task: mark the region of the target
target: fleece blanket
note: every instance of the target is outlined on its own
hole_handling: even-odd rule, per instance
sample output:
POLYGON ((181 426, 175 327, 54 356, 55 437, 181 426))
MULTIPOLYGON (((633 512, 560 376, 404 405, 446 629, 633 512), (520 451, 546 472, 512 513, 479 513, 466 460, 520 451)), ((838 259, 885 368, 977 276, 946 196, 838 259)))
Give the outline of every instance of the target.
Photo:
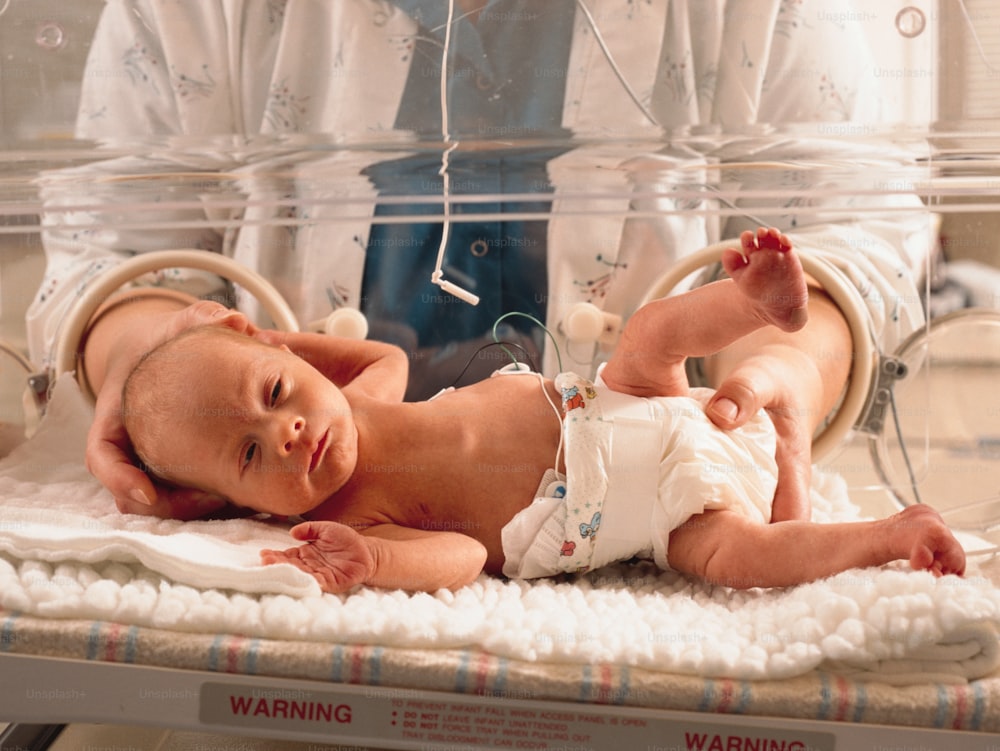
MULTIPOLYGON (((90 412, 71 379, 62 378, 37 433, 0 463, 0 608, 46 618, 99 620, 189 632, 239 634, 256 637, 429 649, 476 647, 509 659, 582 664, 613 663, 670 673, 751 680, 781 680, 819 669, 894 684, 962 682, 992 674, 1000 664, 1000 590, 973 569, 965 578, 931 576, 898 566, 848 571, 825 580, 786 589, 738 591, 712 586, 643 564, 620 564, 581 576, 524 583, 485 576, 456 593, 410 594, 364 588, 341 596, 322 594, 311 579, 289 565, 261 567, 258 549, 293 545, 283 527, 255 520, 180 522, 118 514, 111 498, 83 468, 83 449, 90 412)), ((822 522, 860 518, 840 477, 817 472, 813 490, 814 518, 822 522)))

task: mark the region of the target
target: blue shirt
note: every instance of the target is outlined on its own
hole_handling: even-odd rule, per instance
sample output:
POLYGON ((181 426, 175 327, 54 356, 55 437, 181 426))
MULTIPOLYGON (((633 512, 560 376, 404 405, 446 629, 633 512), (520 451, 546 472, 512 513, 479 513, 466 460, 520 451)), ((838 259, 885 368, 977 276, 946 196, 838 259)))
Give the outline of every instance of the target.
MULTIPOLYGON (((473 307, 445 293, 430 282, 444 226, 439 221, 392 224, 378 221, 380 217, 420 214, 441 215, 440 203, 382 204, 377 209, 367 249, 362 303, 376 337, 394 342, 413 352, 414 370, 438 369, 425 388, 416 385, 408 396, 424 397, 457 376, 471 351, 463 342, 485 343, 495 321, 506 312, 519 311, 544 321, 547 292, 545 219, 502 219, 503 214, 548 212, 547 162, 563 150, 562 111, 575 8, 573 0, 490 0, 474 23, 457 12, 452 31, 447 98, 451 140, 514 142, 536 139, 535 149, 453 150, 449 156, 450 194, 488 197, 468 204, 452 203, 452 220, 443 276, 480 296, 480 305, 473 307), (512 194, 540 194, 540 201, 504 201, 491 198, 512 194), (497 220, 461 222, 461 214, 469 213, 497 215, 497 220)), ((447 9, 443 0, 396 0, 396 4, 421 25, 412 43, 413 59, 395 125, 418 134, 427 145, 426 153, 378 164, 366 171, 382 196, 442 195, 440 79, 447 9)), ((524 319, 507 319, 541 350, 542 332, 524 319)), ((494 360, 490 369, 505 363, 494 360)))

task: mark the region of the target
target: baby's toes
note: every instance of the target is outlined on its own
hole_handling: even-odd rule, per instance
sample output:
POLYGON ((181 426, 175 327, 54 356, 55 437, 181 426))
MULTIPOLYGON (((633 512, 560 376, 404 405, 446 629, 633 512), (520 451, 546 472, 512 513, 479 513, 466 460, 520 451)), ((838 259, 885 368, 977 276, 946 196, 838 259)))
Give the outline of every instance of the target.
POLYGON ((947 574, 964 575, 966 566, 966 558, 964 550, 961 545, 957 540, 951 539, 949 543, 939 555, 938 559, 942 573, 947 574))
POLYGON ((792 247, 790 239, 776 228, 762 228, 758 228, 756 239, 756 248, 761 249, 772 250, 780 252, 788 252, 792 247))
POLYGON ((948 574, 963 575, 966 567, 966 558, 964 549, 945 524, 938 513, 930 507, 922 505, 909 506, 900 513, 899 517, 905 529, 913 530, 913 543, 910 556, 911 567, 917 570, 928 570, 937 575, 948 574))
POLYGON ((909 562, 912 569, 916 571, 929 571, 934 572, 935 556, 933 551, 926 545, 920 543, 915 545, 911 548, 909 562))
POLYGON ((728 275, 735 281, 739 282, 741 274, 749 265, 748 257, 747 253, 731 248, 723 251, 721 259, 722 266, 728 275))

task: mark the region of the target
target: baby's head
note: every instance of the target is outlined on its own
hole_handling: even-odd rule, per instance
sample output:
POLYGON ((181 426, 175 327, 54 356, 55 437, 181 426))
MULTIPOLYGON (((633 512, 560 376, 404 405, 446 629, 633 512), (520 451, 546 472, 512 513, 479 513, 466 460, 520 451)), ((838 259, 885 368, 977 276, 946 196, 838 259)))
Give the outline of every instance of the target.
POLYGON ((177 428, 186 428, 195 417, 190 401, 185 398, 200 377, 211 377, 211 362, 206 353, 205 342, 235 331, 221 328, 215 329, 206 326, 186 330, 145 354, 126 379, 122 392, 121 410, 123 422, 141 468, 158 481, 206 490, 191 477, 194 467, 185 467, 164 461, 169 447, 186 438, 177 428))
POLYGON ((203 326, 185 331, 146 354, 128 376, 122 392, 122 415, 125 428, 142 467, 161 482, 216 494, 237 505, 274 514, 301 514, 316 507, 339 489, 353 472, 356 461, 356 432, 349 406, 340 391, 312 366, 283 347, 276 347, 225 327, 203 326))

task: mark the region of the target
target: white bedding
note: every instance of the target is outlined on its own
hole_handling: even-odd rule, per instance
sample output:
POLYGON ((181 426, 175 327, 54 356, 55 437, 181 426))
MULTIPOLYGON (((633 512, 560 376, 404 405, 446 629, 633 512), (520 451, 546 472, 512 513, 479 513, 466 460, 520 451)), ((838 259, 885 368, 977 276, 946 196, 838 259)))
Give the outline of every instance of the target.
MULTIPOLYGON (((109 495, 86 472, 82 459, 89 412, 71 379, 61 379, 38 433, 0 463, 0 608, 50 618, 82 618, 183 631, 242 634, 259 637, 422 648, 478 647, 504 657, 529 661, 625 664, 664 672, 751 680, 787 678, 819 669, 892 683, 959 682, 992 674, 1000 664, 1000 590, 973 570, 964 579, 911 572, 903 566, 848 571, 826 580, 787 589, 736 591, 692 581, 646 564, 619 564, 579 578, 514 582, 485 576, 459 592, 415 595, 364 588, 345 596, 323 595, 311 579, 289 565, 262 567, 256 558, 260 547, 287 547, 293 543, 282 527, 251 520, 180 522, 119 515, 109 495)), ((814 517, 818 522, 859 518, 839 477, 817 473, 813 495, 814 517)))

